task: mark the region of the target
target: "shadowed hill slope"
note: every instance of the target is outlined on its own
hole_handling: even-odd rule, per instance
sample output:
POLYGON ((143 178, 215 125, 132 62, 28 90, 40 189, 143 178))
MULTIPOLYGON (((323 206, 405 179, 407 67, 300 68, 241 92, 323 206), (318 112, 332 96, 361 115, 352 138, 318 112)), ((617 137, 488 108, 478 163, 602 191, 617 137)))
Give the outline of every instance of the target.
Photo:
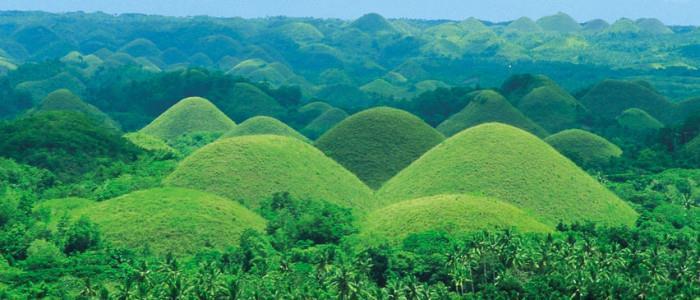
POLYGON ((434 146, 440 143, 444 138, 439 132, 417 117, 405 111, 386 107, 368 109, 346 119, 334 127, 318 139, 316 146, 327 155, 355 174, 369 186, 376 189, 382 184, 434 146))
POLYGON ((307 142, 309 142, 308 138, 307 138, 295 130, 284 123, 274 118, 265 116, 257 116, 252 118, 251 118, 238 125, 223 136, 224 138, 231 137, 251 135, 276 135, 294 138, 307 142))
POLYGON ((548 133, 541 127, 525 116, 508 102, 505 98, 495 91, 487 90, 474 92, 468 96, 472 98, 466 107, 440 124, 436 129, 447 136, 453 135, 463 130, 479 124, 491 122, 499 122, 515 126, 531 132, 536 135, 543 137, 548 133))

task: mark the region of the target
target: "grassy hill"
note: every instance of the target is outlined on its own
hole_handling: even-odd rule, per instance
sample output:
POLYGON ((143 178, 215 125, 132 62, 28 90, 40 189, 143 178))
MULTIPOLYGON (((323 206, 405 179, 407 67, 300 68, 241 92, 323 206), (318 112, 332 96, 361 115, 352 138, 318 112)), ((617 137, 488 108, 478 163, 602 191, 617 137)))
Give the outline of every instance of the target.
POLYGON ((315 101, 304 105, 300 107, 297 111, 297 118, 301 124, 308 125, 312 121, 318 117, 325 112, 333 108, 331 105, 324 102, 319 101, 315 101))
POLYGON ((631 133, 635 133, 644 135, 656 132, 665 126, 665 125, 650 115, 644 110, 636 108, 631 108, 624 111, 621 115, 616 118, 618 125, 623 129, 631 133))
POLYGON ((521 112, 533 121, 541 126, 549 132, 556 132, 564 129, 576 127, 580 116, 584 113, 585 109, 575 98, 562 89, 555 85, 545 85, 534 89, 519 101, 518 108, 521 112))
POLYGON ((236 83, 229 97, 231 101, 227 101, 220 104, 221 110, 233 119, 239 121, 248 119, 255 116, 263 115, 278 118, 285 114, 285 109, 274 99, 257 87, 249 83, 236 83))
POLYGON ((561 220, 567 223, 578 221, 592 221, 612 225, 632 225, 638 216, 633 209, 566 158, 540 139, 524 131, 504 124, 490 123, 468 129, 448 139, 428 152, 385 184, 378 192, 378 197, 385 204, 422 197, 444 194, 470 194, 501 199, 521 209, 546 225, 555 225, 561 220))
POLYGON ((359 30, 363 32, 370 33, 379 33, 384 32, 391 33, 396 31, 396 28, 391 24, 382 16, 378 14, 374 13, 370 13, 362 16, 351 23, 350 26, 359 30))
POLYGON ((257 207, 259 202, 278 192, 288 192, 295 197, 327 200, 347 207, 364 208, 371 195, 371 190, 354 175, 312 146, 297 139, 270 135, 248 136, 223 139, 208 145, 197 151, 182 161, 175 171, 165 181, 166 185, 199 189, 242 202, 249 207, 257 207))
POLYGON ((673 34, 673 31, 662 22, 660 20, 653 18, 642 18, 637 20, 636 19, 636 23, 639 28, 641 32, 648 34, 654 35, 669 34, 673 34))
POLYGON ((126 133, 123 137, 138 147, 145 150, 150 151, 162 152, 174 154, 179 152, 173 148, 169 145, 163 140, 157 137, 139 132, 134 132, 132 133, 126 133))
POLYGON ((310 140, 284 123, 274 118, 265 116, 259 116, 248 119, 223 135, 224 138, 251 135, 276 135, 294 138, 307 142, 310 140))
POLYGON ((135 192, 120 197, 104 201, 71 212, 74 217, 86 216, 99 225, 103 237, 113 245, 135 249, 146 247, 161 255, 171 252, 177 255, 191 254, 204 248, 209 247, 221 249, 238 243, 241 233, 249 228, 261 231, 265 229, 265 220, 234 201, 200 191, 176 188, 159 188, 135 192))
POLYGON ((635 82, 618 80, 604 80, 591 88, 580 100, 590 111, 595 116, 604 119, 612 120, 629 108, 638 108, 648 112, 657 119, 663 122, 667 122, 673 115, 673 105, 666 98, 647 86, 635 82))
POLYGON ((32 212, 38 215, 47 216, 49 217, 48 225, 50 229, 55 229, 55 227, 64 216, 70 216, 70 213, 75 210, 90 206, 96 203, 94 200, 76 197, 67 197, 69 198, 50 199, 38 203, 32 208, 32 212))
POLYGON ((578 129, 568 129, 552 135, 544 140, 564 155, 582 167, 586 168, 590 167, 603 166, 609 163, 611 158, 622 156, 622 150, 617 146, 613 144, 604 138, 592 133, 578 129))
POLYGON ((444 136, 419 118, 405 111, 386 107, 380 107, 363 111, 346 119, 320 137, 316 142, 316 146, 327 155, 355 174, 369 186, 376 189, 382 184, 434 146, 444 140, 444 136))
POLYGON ((506 26, 505 30, 506 32, 529 33, 538 33, 542 31, 542 28, 535 22, 531 19, 527 17, 522 17, 516 20, 515 20, 506 26))
POLYGON ((235 127, 235 123, 230 119, 214 105, 206 99, 198 97, 191 97, 182 100, 170 108, 149 124, 139 132, 158 137, 167 141, 171 141, 185 134, 197 132, 227 132, 235 127))
POLYGON ((35 102, 38 102, 46 97, 50 93, 59 89, 65 88, 75 93, 81 93, 85 88, 85 84, 79 79, 67 72, 63 72, 51 77, 43 80, 27 81, 17 84, 16 88, 21 91, 27 92, 31 95, 35 102))
POLYGON ((581 30, 581 25, 569 15, 560 12, 554 15, 542 17, 536 22, 543 30, 564 33, 572 33, 581 30))
POLYGON ((474 92, 469 95, 471 99, 468 105, 462 110, 441 123, 437 128, 441 132, 447 136, 453 135, 467 128, 484 123, 493 122, 499 122, 515 126, 524 129, 542 137, 546 136, 548 132, 525 116, 508 102, 505 98, 495 91, 487 90, 474 92))
POLYGON ((583 32, 590 34, 594 34, 599 33, 605 31, 608 27, 609 29, 610 25, 607 21, 600 19, 594 19, 583 24, 583 32))
POLYGON ((361 235, 368 238, 385 239, 393 241, 400 241, 410 234, 428 231, 444 231, 454 234, 461 234, 481 230, 514 229, 525 232, 552 232, 552 227, 543 224, 518 208, 505 202, 489 198, 466 195, 437 195, 427 197, 403 201, 376 210, 367 215, 360 223, 361 235))
POLYGON ((86 103, 68 89, 59 89, 47 95, 40 104, 35 107, 32 111, 34 113, 38 112, 57 111, 72 111, 84 114, 98 123, 101 123, 108 127, 115 129, 119 129, 120 127, 118 123, 94 106, 86 103))
POLYGON ((326 111, 313 120, 303 128, 301 132, 312 140, 316 139, 349 116, 343 109, 333 108, 326 111))
POLYGON ((553 80, 546 76, 537 74, 516 74, 505 80, 501 86, 500 91, 510 102, 517 106, 522 98, 538 87, 548 86, 557 84, 553 80))

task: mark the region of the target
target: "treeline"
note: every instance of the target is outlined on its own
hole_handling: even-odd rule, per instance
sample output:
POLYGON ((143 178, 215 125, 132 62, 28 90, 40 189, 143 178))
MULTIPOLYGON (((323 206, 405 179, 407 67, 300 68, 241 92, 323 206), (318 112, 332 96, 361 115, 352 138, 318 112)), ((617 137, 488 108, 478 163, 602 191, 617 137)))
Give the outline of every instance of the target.
POLYGON ((30 209, 31 204, 19 209, 3 226, 0 244, 5 260, 0 265, 0 284, 12 284, 0 292, 1 297, 12 299, 28 298, 131 299, 156 298, 179 299, 260 299, 283 298, 347 299, 440 299, 496 297, 501 298, 531 298, 546 295, 551 298, 642 298, 649 297, 691 299, 700 294, 698 283, 698 207, 676 210, 644 210, 636 228, 598 228, 591 224, 559 225, 556 233, 545 235, 522 234, 510 231, 477 233, 454 236, 441 232, 428 232, 410 235, 399 244, 388 244, 379 240, 368 246, 353 239, 353 217, 350 211, 328 203, 303 201, 279 193, 262 205, 261 212, 270 222, 265 233, 248 230, 242 236, 240 246, 224 250, 204 249, 190 258, 158 257, 149 252, 113 248, 101 241, 98 229, 84 218, 69 224, 60 219, 56 232, 37 230, 48 217, 30 209))

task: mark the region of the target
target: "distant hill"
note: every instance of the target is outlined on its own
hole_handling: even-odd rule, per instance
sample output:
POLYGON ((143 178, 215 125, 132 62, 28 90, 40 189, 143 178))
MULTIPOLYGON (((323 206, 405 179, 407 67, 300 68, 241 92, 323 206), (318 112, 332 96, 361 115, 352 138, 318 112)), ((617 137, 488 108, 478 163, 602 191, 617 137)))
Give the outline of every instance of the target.
POLYGON ((591 88, 580 100, 590 111, 594 117, 609 120, 613 120, 627 109, 632 108, 638 108, 648 112, 657 119, 663 122, 671 121, 673 115, 674 107, 666 98, 647 86, 635 82, 618 80, 604 80, 591 88))
POLYGON ((314 141, 316 139, 342 121, 349 116, 344 110, 336 108, 332 108, 324 112, 304 127, 301 132, 314 141))
POLYGON ((328 201, 342 206, 364 210, 368 205, 372 191, 354 175, 312 146, 297 139, 271 135, 257 135, 222 139, 206 146, 187 157, 165 181, 165 185, 198 189, 209 192, 244 203, 247 207, 256 208, 260 202, 279 192, 288 192, 294 197, 328 201))
POLYGON ((35 113, 53 111, 72 111, 84 114, 95 121, 118 131, 120 127, 117 122, 113 120, 107 115, 94 106, 84 102, 80 97, 74 94, 69 89, 60 89, 51 93, 44 98, 41 103, 31 110, 31 113, 35 113))
POLYGON ((232 91, 228 101, 220 103, 221 110, 233 119, 239 122, 255 116, 268 116, 278 118, 284 114, 285 110, 276 100, 268 95, 257 87, 249 83, 236 83, 232 91))
POLYGON ((621 115, 616 118, 617 124, 624 130, 631 134, 644 136, 656 133, 665 125, 650 115, 644 110, 636 108, 631 108, 624 111, 621 115))
POLYGON ((545 129, 550 132, 556 132, 564 129, 578 127, 579 121, 584 115, 586 109, 571 95, 556 85, 546 85, 534 89, 526 95, 519 101, 518 108, 522 113, 545 129))
POLYGON ((623 154, 621 149, 604 138, 586 131, 578 129, 568 129, 552 135, 544 140, 561 153, 582 167, 586 168, 591 167, 599 167, 609 164, 612 158, 620 157, 623 154))
POLYGON ((181 136, 189 133, 200 132, 227 132, 235 127, 235 123, 230 119, 214 105, 206 99, 198 97, 190 97, 182 100, 170 108, 149 124, 139 131, 142 133, 158 137, 168 141, 172 141, 181 136))
POLYGON ((447 136, 451 136, 463 130, 483 123, 494 122, 499 122, 512 125, 526 130, 543 137, 548 134, 545 130, 524 115, 509 103, 505 98, 495 91, 487 90, 474 92, 469 95, 471 99, 468 105, 462 110, 441 123, 437 128, 441 132, 447 136))
POLYGON ((442 134, 417 117, 405 111, 386 107, 372 108, 356 114, 344 120, 320 137, 315 144, 319 149, 355 174, 369 186, 376 189, 393 176, 431 148, 441 142, 444 138, 442 134))
POLYGON ((570 16, 564 13, 560 12, 554 15, 542 17, 536 23, 544 30, 548 31, 552 31, 564 33, 571 33, 576 32, 582 29, 581 25, 577 22, 570 16))
POLYGON ((382 16, 378 14, 374 13, 370 13, 364 15, 351 23, 350 26, 364 32, 369 33, 380 33, 382 32, 391 33, 396 31, 396 28, 392 25, 382 16))
POLYGON ((284 123, 274 118, 265 116, 258 116, 249 119, 238 125, 223 135, 224 138, 251 135, 276 135, 294 138, 307 142, 310 140, 284 123))
POLYGON ((446 140, 429 151, 380 188, 377 197, 387 205, 405 200, 444 194, 468 194, 499 199, 514 205, 544 224, 554 226, 560 221, 567 223, 590 221, 611 225, 632 225, 637 217, 636 212, 623 201, 542 140, 524 131, 508 125, 489 123, 468 129, 446 140))

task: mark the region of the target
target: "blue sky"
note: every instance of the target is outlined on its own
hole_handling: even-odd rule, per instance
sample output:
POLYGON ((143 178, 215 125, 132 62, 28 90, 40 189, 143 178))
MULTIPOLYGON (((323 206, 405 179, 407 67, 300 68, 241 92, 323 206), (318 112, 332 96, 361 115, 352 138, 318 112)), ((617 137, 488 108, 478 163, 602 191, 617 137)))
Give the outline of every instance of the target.
POLYGON ((75 11, 103 11, 109 13, 121 13, 132 12, 179 16, 198 15, 256 17, 274 16, 325 17, 353 19, 367 12, 376 12, 391 18, 463 19, 472 16, 483 20, 498 21, 511 20, 521 16, 536 18, 561 11, 569 14, 580 21, 600 18, 612 21, 622 17, 634 18, 647 17, 654 17, 672 25, 700 25, 700 0, 169 0, 165 1, 147 0, 0 0, 0 10, 40 10, 56 12, 75 11))

